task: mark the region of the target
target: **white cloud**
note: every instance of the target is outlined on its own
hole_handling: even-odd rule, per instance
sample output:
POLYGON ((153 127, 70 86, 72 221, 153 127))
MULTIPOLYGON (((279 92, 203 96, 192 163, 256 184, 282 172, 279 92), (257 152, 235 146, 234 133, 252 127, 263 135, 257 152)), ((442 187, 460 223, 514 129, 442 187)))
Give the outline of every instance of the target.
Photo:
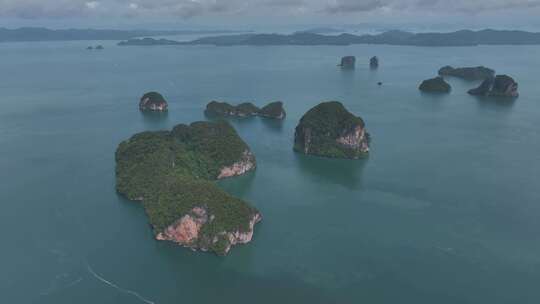
POLYGON ((165 17, 178 17, 187 18, 201 16, 233 16, 237 18, 254 17, 291 16, 301 14, 306 16, 337 15, 356 15, 391 12, 398 14, 404 13, 421 15, 426 12, 433 14, 477 14, 489 12, 527 11, 531 14, 538 13, 540 8, 540 0, 391 0, 89 0, 0 0, 0 17, 33 18, 88 17, 95 15, 108 15, 114 17, 131 16, 135 10, 138 14, 158 19, 165 17))
POLYGON ((86 2, 85 5, 87 8, 92 9, 96 9, 100 6, 100 2, 96 1, 89 1, 91 2, 86 2))

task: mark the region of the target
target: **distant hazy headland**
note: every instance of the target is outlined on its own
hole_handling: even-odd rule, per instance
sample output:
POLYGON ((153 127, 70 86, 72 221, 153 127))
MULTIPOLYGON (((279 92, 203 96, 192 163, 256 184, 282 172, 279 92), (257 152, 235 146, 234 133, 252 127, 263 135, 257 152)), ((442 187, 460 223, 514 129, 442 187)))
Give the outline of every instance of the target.
POLYGON ((97 29, 60 29, 56 30, 38 27, 25 27, 16 29, 0 28, 0 42, 37 41, 59 41, 82 40, 121 40, 130 39, 138 37, 161 36, 169 35, 192 34, 214 34, 237 33, 240 31, 210 30, 169 30, 165 31, 157 30, 119 30, 97 29))
POLYGON ((209 45, 224 46, 247 45, 337 45, 368 44, 405 45, 416 46, 466 46, 489 45, 535 45, 540 44, 540 33, 512 30, 497 30, 487 29, 478 31, 466 30, 444 33, 414 33, 402 31, 388 31, 380 34, 372 35, 368 34, 364 35, 343 34, 337 35, 324 35, 306 32, 298 32, 290 35, 280 34, 248 34, 226 35, 202 38, 187 42, 180 42, 166 39, 156 40, 151 38, 141 39, 132 39, 120 42, 119 45, 209 45))

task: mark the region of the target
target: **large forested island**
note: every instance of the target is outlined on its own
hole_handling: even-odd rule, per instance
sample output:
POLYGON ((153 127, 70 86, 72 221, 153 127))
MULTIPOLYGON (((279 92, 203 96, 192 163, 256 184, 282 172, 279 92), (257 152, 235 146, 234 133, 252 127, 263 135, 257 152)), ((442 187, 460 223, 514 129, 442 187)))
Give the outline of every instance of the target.
POLYGON ((413 33, 402 31, 388 31, 380 34, 372 35, 368 34, 364 35, 343 34, 337 35, 324 35, 306 32, 298 32, 290 35, 282 34, 246 34, 206 37, 187 42, 180 42, 171 40, 141 39, 136 39, 120 42, 120 45, 208 45, 224 46, 245 45, 341 45, 364 44, 377 44, 423 46, 466 46, 489 45, 535 45, 540 44, 540 33, 520 31, 486 29, 481 31, 463 30, 445 33, 413 33))
POLYGON ((142 202, 157 240, 171 241, 190 248, 205 251, 211 251, 221 255, 227 254, 233 245, 247 243, 252 239, 255 224, 262 219, 259 211, 242 200, 230 195, 214 184, 213 180, 240 175, 255 169, 257 161, 247 145, 227 122, 197 122, 190 125, 181 124, 174 127, 172 131, 145 132, 137 134, 120 144, 116 152, 116 187, 118 192, 131 200, 142 202))
POLYGON ((324 157, 339 158, 356 159, 367 155, 369 151, 369 143, 370 135, 366 130, 364 121, 347 110, 342 103, 335 101, 324 102, 310 109, 301 119, 295 131, 294 146, 295 151, 301 153, 324 157))

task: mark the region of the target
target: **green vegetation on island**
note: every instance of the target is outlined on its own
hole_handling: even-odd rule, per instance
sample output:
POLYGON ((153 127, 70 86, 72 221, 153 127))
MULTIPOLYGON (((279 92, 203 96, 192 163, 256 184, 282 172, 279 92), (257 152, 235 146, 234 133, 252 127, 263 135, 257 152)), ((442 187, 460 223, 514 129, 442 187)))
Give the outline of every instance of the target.
POLYGON ((242 103, 236 106, 236 112, 238 116, 253 116, 257 115, 260 109, 252 103, 248 102, 244 103, 242 103))
POLYGON ((483 66, 473 67, 469 67, 455 68, 451 66, 446 66, 439 69, 438 74, 441 76, 450 76, 460 78, 467 80, 481 80, 491 78, 493 78, 495 74, 495 71, 489 68, 483 66))
POLYGON ((310 109, 301 119, 296 129, 295 133, 294 150, 299 153, 308 154, 325 157, 354 159, 366 156, 369 151, 369 135, 366 130, 364 121, 351 113, 344 107, 342 103, 335 101, 324 102, 310 109))
POLYGON ((268 104, 259 110, 258 115, 262 117, 277 119, 284 119, 286 115, 286 113, 283 107, 283 102, 279 101, 275 101, 277 102, 272 102, 268 104))
POLYGON ((168 109, 168 104, 165 99, 160 93, 156 92, 148 92, 141 97, 139 104, 139 109, 142 111, 156 111, 160 112, 167 111, 168 109))
POLYGON ((212 101, 206 105, 205 114, 209 116, 223 116, 242 117, 259 116, 268 118, 281 119, 285 118, 285 112, 283 108, 283 103, 280 101, 270 103, 261 109, 256 106, 252 103, 248 102, 239 104, 235 106, 225 102, 212 101))
POLYGON ((259 110, 259 108, 252 104, 248 102, 244 103, 234 106, 226 102, 211 101, 206 107, 205 114, 212 116, 234 116, 243 117, 252 116, 256 115, 259 110))
POLYGON ((450 84, 449 84, 441 77, 436 77, 431 79, 425 80, 420 84, 419 89, 420 90, 424 92, 442 93, 446 93, 450 92, 451 88, 450 84))
POLYGON ((189 125, 179 124, 170 131, 142 132, 121 143, 116 152, 116 190, 129 199, 142 201, 145 209, 157 238, 173 241, 182 245, 203 250, 208 250, 225 255, 233 244, 249 242, 253 230, 253 226, 260 218, 259 212, 245 202, 228 194, 216 186, 212 181, 222 177, 224 169, 231 176, 242 174, 255 168, 255 160, 247 145, 227 122, 196 122, 189 125), (204 220, 191 215, 194 212, 198 214, 204 213, 204 220))

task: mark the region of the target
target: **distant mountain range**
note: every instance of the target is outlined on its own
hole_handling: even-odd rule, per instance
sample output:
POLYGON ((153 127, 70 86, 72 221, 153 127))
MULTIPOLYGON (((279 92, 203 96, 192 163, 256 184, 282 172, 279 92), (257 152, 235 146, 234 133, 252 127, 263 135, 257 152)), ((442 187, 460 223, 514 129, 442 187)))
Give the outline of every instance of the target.
POLYGON ((304 33, 323 34, 333 34, 347 32, 343 29, 334 28, 328 27, 320 27, 316 28, 312 28, 305 30, 297 31, 297 33, 304 33))
POLYGON ((186 34, 214 34, 237 33, 239 31, 205 30, 198 31, 196 30, 177 30, 163 31, 141 30, 107 30, 85 29, 66 29, 54 30, 45 28, 33 27, 27 27, 15 29, 0 28, 0 42, 45 41, 58 41, 81 40, 121 40, 130 39, 138 37, 159 36, 186 34))
POLYGON ((351 34, 329 35, 323 35, 314 33, 300 32, 288 35, 280 34, 251 34, 227 35, 201 38, 188 42, 180 42, 166 39, 156 40, 151 38, 141 39, 134 39, 120 42, 119 45, 207 45, 225 46, 246 45, 262 46, 269 45, 337 45, 370 44, 404 45, 417 46, 466 46, 489 45, 540 45, 540 33, 510 30, 495 30, 487 29, 478 31, 467 30, 445 33, 413 33, 394 30, 375 35, 355 35, 351 34))

